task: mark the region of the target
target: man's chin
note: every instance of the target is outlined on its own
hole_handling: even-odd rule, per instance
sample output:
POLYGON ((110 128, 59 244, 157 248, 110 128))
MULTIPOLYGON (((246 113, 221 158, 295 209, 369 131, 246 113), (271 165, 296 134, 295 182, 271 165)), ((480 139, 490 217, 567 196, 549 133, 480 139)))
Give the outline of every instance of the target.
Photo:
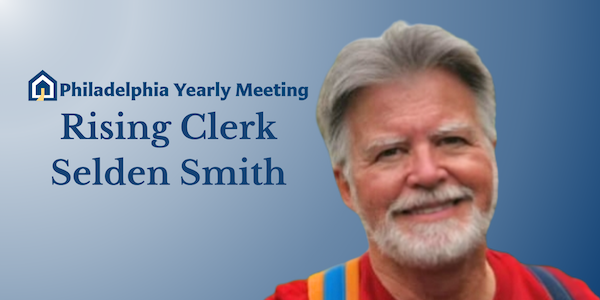
POLYGON ((385 224, 381 224, 377 230, 369 232, 370 237, 382 254, 389 257, 399 264, 413 267, 428 268, 434 268, 453 263, 472 254, 477 249, 485 244, 485 234, 489 225, 489 220, 479 213, 474 213, 466 224, 455 219, 449 219, 436 222, 424 222, 408 223, 389 221, 385 224))

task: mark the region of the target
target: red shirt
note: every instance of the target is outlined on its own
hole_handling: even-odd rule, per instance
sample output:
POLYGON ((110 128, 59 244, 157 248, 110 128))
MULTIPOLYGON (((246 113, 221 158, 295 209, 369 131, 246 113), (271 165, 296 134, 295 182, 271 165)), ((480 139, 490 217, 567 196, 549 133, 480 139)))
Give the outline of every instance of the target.
MULTIPOLYGON (((489 263, 494 272, 496 280, 496 292, 493 300, 551 300, 542 284, 538 280, 528 269, 511 256, 505 253, 488 250, 486 256, 489 263)), ((368 254, 364 254, 359 260, 360 292, 359 299, 364 300, 395 300, 384 287, 373 272, 368 254)), ((599 299, 587 286, 583 281, 573 278, 554 268, 547 269, 559 280, 576 300, 599 299)), ((274 294, 265 300, 308 300, 307 280, 299 280, 277 286, 274 294)))

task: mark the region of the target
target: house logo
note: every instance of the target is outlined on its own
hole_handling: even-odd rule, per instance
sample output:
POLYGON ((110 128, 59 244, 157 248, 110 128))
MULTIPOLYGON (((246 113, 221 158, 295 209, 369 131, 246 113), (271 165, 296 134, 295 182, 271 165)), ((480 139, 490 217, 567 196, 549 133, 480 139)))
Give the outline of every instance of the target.
POLYGON ((40 72, 29 81, 29 101, 57 101, 57 82, 48 74, 43 70, 40 72))

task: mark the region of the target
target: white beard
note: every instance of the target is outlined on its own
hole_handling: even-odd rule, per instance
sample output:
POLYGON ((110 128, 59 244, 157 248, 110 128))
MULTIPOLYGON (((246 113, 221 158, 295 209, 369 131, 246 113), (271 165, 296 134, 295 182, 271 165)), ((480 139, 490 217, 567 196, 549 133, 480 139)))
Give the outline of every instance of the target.
POLYGON ((485 212, 480 211, 474 203, 470 203, 471 208, 468 218, 464 220, 452 219, 423 224, 406 224, 405 228, 400 228, 394 219, 394 215, 407 208, 443 200, 467 197, 472 198, 473 192, 468 188, 456 186, 443 186, 431 191, 416 192, 407 197, 400 197, 390 206, 384 220, 380 221, 374 229, 364 217, 355 192, 352 192, 354 204, 366 230, 367 234, 376 244, 382 253, 391 258, 399 264, 424 268, 430 268, 447 264, 467 256, 485 241, 485 237, 495 209, 497 198, 497 171, 494 169, 494 188, 489 210, 485 212))

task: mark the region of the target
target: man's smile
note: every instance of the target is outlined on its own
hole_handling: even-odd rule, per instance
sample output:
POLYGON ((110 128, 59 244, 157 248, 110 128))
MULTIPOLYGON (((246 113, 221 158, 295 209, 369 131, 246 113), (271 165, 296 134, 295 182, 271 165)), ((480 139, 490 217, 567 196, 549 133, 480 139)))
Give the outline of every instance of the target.
POLYGON ((392 214, 393 218, 397 217, 408 218, 417 221, 437 221, 443 219, 452 217, 459 213, 458 210, 463 205, 460 205, 467 202, 471 203, 472 198, 467 196, 438 201, 432 203, 428 203, 411 207, 406 209, 398 210, 394 210, 392 214))

